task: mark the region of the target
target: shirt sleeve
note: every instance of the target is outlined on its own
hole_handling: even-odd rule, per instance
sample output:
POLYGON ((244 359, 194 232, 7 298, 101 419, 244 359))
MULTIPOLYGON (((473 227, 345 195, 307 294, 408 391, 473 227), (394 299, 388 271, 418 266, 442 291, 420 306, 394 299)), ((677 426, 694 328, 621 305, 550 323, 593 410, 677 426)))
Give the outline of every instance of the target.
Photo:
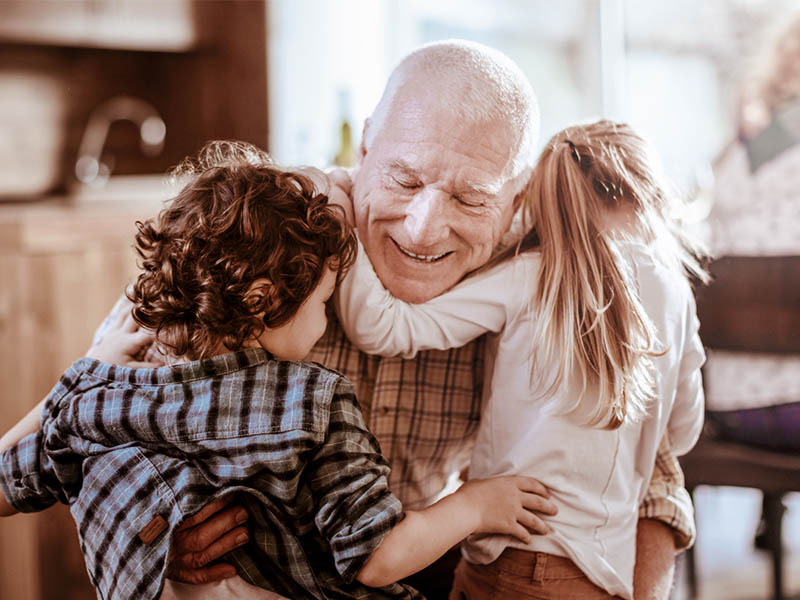
POLYGON ((704 395, 702 381, 701 368, 705 360, 705 352, 699 336, 699 325, 693 300, 691 299, 684 352, 681 358, 675 401, 669 418, 668 433, 672 451, 678 457, 688 452, 695 444, 701 433, 704 420, 704 395))
POLYGON ((55 405, 71 388, 81 375, 72 366, 62 377, 47 397, 41 417, 41 424, 39 430, 24 437, 16 444, 0 454, 0 488, 11 506, 22 513, 43 511, 57 502, 68 503, 54 464, 44 449, 46 426, 50 420, 55 405))
POLYGON ((330 418, 326 440, 310 462, 310 483, 317 508, 315 523, 322 536, 329 541, 337 570, 348 584, 352 581, 395 524, 404 517, 401 503, 388 489, 389 466, 373 436, 366 429, 351 383, 343 377, 337 385, 330 407, 330 418))
POLYGON ((639 508, 639 519, 652 519, 660 521, 671 528, 675 536, 676 549, 683 550, 690 547, 694 542, 696 535, 693 506, 691 497, 685 488, 684 477, 676 456, 672 452, 668 434, 664 434, 656 456, 654 471, 646 494, 639 508))
POLYGON ((424 303, 414 304, 397 299, 384 288, 359 242, 359 251, 355 264, 347 273, 336 291, 335 304, 340 323, 349 340, 365 353, 386 356, 401 356, 407 359, 412 358, 421 350, 445 350, 461 346, 487 332, 500 332, 511 314, 516 314, 526 302, 528 295, 525 290, 534 289, 525 280, 536 275, 530 268, 533 261, 531 254, 517 256, 467 278, 449 290, 424 303))

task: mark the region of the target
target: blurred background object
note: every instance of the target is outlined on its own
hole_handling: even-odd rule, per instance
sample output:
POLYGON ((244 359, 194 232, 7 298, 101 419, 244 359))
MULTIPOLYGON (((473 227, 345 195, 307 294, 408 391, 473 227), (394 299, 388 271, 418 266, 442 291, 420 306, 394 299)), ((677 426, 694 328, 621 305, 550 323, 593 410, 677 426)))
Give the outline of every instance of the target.
MULTIPOLYGON (((378 100, 390 70, 405 53, 422 43, 454 36, 497 47, 521 65, 541 101, 542 140, 573 121, 601 115, 628 121, 655 145, 677 194, 693 200, 682 215, 702 230, 709 228, 705 216, 720 209, 720 151, 741 136, 742 82, 761 68, 765 44, 800 8, 800 0, 561 0, 99 0, 0 0, 0 430, 9 427, 49 390, 63 370, 87 349, 92 332, 136 270, 131 245, 134 221, 154 214, 171 192, 162 179, 165 171, 212 139, 240 139, 259 145, 286 164, 352 165, 357 159, 363 122, 378 100), (80 159, 87 177, 108 167, 108 180, 94 178, 95 187, 78 183, 75 168, 80 159), (121 96, 133 111, 106 112, 121 96)), ((68 513, 61 507, 36 515, 0 521, 0 597, 27 600, 93 598, 68 513)), ((769 563, 751 545, 762 499, 757 491, 699 487, 695 496, 701 516, 698 555, 701 598, 751 599, 769 596, 769 563)), ((786 499, 787 588, 800 594, 800 499, 790 494, 786 499)), ((770 111, 747 104, 755 123, 770 111)), ((795 198, 798 186, 785 181, 786 197, 795 198)), ((745 231, 756 227, 754 216, 743 219, 745 231)))

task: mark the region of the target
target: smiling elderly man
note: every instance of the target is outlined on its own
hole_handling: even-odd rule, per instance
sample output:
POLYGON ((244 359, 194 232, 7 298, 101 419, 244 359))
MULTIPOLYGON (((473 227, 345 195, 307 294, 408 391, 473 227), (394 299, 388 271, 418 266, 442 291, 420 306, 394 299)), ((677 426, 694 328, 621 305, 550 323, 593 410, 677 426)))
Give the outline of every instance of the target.
MULTIPOLYGON (((538 111, 533 91, 518 67, 504 55, 484 46, 463 42, 442 42, 425 46, 407 56, 392 73, 377 108, 365 124, 358 168, 353 170, 351 194, 359 236, 380 280, 393 295, 405 301, 422 302, 436 296, 488 261, 511 224, 520 196, 532 169, 538 129, 538 111)), ((343 372, 354 381, 366 419, 392 466, 390 487, 409 509, 432 503, 451 477, 467 466, 481 411, 485 340, 481 338, 464 347, 445 352, 427 351, 410 360, 370 356, 360 352, 347 340, 335 319, 309 358, 343 372)), ((640 508, 635 579, 635 598, 665 598, 669 594, 675 550, 690 544, 694 534, 693 513, 678 464, 664 439, 647 497, 640 508)), ((173 576, 192 582, 220 576, 226 567, 190 568, 206 564, 234 545, 235 509, 223 510, 176 542, 173 576)), ((453 554, 410 581, 430 598, 446 597, 457 555, 453 554)))

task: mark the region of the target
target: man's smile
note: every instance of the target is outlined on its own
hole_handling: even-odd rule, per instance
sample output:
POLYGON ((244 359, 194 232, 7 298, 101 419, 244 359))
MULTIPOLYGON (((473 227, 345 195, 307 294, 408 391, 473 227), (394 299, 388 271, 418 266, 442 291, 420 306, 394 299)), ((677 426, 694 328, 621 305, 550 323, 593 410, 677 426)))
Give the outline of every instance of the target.
POLYGON ((391 240, 398 250, 403 254, 415 260, 423 262, 432 263, 440 261, 453 253, 453 251, 448 251, 440 254, 426 255, 414 253, 400 245, 397 241, 390 237, 391 240))

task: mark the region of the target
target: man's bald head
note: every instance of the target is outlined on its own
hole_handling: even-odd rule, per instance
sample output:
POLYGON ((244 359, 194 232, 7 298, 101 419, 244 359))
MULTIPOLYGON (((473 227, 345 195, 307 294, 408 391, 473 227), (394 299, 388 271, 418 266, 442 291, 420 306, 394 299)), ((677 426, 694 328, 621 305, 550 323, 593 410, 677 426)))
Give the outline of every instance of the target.
POLYGON ((539 110, 535 95, 526 77, 515 63, 501 52, 477 43, 460 40, 448 40, 425 45, 407 55, 391 73, 382 97, 364 129, 363 144, 367 150, 399 103, 405 107, 410 102, 416 102, 420 111, 445 109, 458 118, 470 123, 495 124, 498 128, 506 127, 511 131, 514 148, 510 148, 510 161, 506 175, 515 178, 531 170, 536 158, 536 145, 539 133, 539 110))

